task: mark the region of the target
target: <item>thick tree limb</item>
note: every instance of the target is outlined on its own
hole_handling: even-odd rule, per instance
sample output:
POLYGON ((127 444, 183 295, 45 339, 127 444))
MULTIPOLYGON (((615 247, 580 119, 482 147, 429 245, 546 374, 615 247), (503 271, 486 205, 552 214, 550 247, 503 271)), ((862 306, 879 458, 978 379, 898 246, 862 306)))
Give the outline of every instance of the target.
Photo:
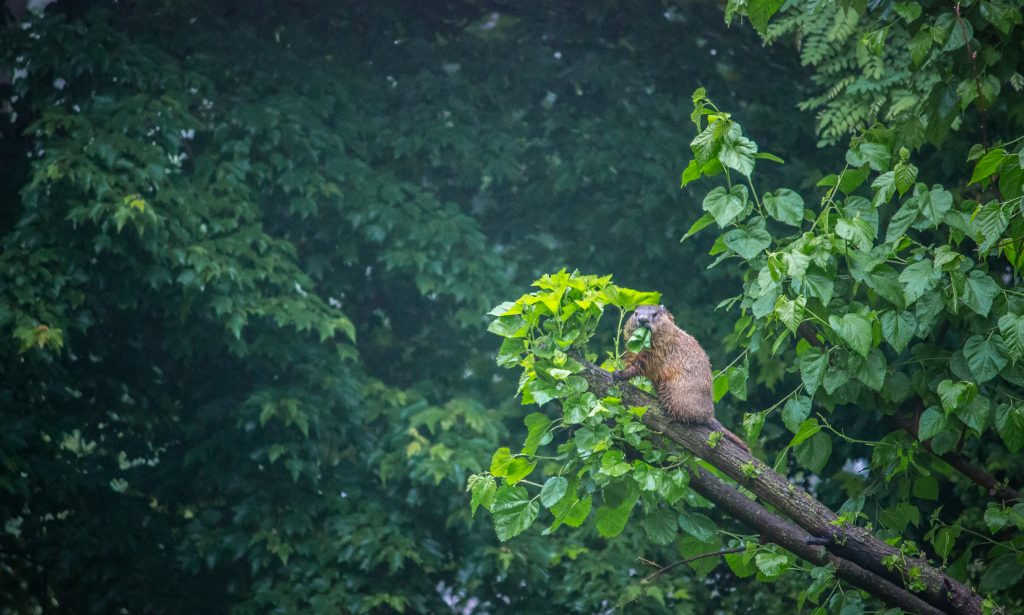
MULTIPOLYGON (((914 578, 926 588, 917 595, 939 611, 977 615, 982 613, 981 598, 969 588, 920 559, 902 556, 898 550, 878 539, 864 528, 838 524, 835 513, 734 443, 723 437, 714 449, 707 442, 712 429, 705 425, 686 425, 671 421, 662 412, 655 397, 623 383, 620 387, 625 404, 637 406, 650 406, 652 410, 644 414, 643 421, 647 426, 705 460, 755 494, 764 502, 787 516, 811 536, 832 538, 829 551, 860 568, 905 589, 908 580, 914 578), (881 562, 888 557, 892 559, 892 569, 881 562)), ((584 362, 584 376, 597 396, 605 395, 614 384, 609 373, 590 363, 584 362)), ((713 489, 729 488, 720 481, 713 489)), ((708 494, 701 494, 715 502, 708 494)))
POLYGON ((702 468, 691 474, 690 487, 715 504, 732 517, 758 530, 761 536, 810 562, 820 566, 831 564, 837 577, 872 594, 891 606, 897 607, 909 612, 930 615, 943 615, 947 612, 931 605, 909 591, 849 561, 827 551, 824 547, 808 544, 808 534, 800 528, 770 512, 760 504, 750 499, 706 470, 702 468))

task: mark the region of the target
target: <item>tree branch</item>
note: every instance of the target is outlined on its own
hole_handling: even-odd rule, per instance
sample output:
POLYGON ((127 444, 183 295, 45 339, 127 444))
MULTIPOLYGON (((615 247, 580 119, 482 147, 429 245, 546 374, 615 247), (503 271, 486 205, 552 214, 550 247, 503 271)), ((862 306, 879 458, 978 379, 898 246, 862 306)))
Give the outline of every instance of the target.
MULTIPOLYGON (((940 455, 934 453, 929 442, 922 442, 925 449, 930 453, 940 458, 967 478, 983 488, 990 496, 1001 500, 1018 499, 1022 497, 1020 491, 1014 488, 1003 484, 985 470, 979 467, 966 457, 958 453, 951 452, 940 455)), ((825 350, 827 345, 818 338, 814 324, 804 320, 798 327, 798 333, 812 345, 825 350)), ((917 421, 905 416, 894 416, 889 419, 899 428, 903 429, 918 440, 917 421)))
MULTIPOLYGON (((989 496, 1001 500, 1021 499, 1022 495, 1017 489, 1002 483, 984 469, 972 463, 961 455, 950 452, 939 455, 932 450, 929 442, 922 442, 924 448, 944 461, 975 483, 985 489, 989 496)), ((905 416, 895 416, 891 419, 901 428, 908 432, 913 438, 918 439, 918 426, 913 418, 905 416)))
MULTIPOLYGON (((727 548, 690 557, 659 568, 642 579, 640 583, 648 584, 661 575, 679 566, 708 557, 718 556, 722 556, 733 553, 737 553, 745 551, 745 547, 736 547, 732 548, 727 548)), ((652 562, 649 563, 656 565, 652 562)))
MULTIPOLYGON (((652 581, 666 572, 678 566, 686 564, 704 558, 716 556, 721 556, 732 553, 736 553, 744 551, 746 547, 738 547, 734 548, 728 548, 701 554, 684 559, 662 567, 643 578, 640 582, 644 589, 635 597, 621 605, 621 609, 637 600, 646 595, 648 588, 652 581)), ((643 558, 638 558, 641 562, 650 565, 657 566, 659 565, 643 558)))
POLYGON ((945 615, 944 611, 933 606, 907 590, 867 570, 848 560, 828 552, 824 547, 810 544, 812 537, 800 528, 770 512, 762 505, 748 498, 737 490, 701 467, 697 472, 691 472, 690 487, 734 518, 758 530, 762 537, 782 547, 807 561, 819 566, 832 565, 837 577, 877 597, 886 603, 912 613, 927 615, 945 615))
MULTIPOLYGON (((906 580, 913 578, 926 587, 918 596, 937 610, 974 615, 981 615, 981 598, 969 588, 918 558, 906 557, 893 547, 881 541, 864 528, 840 524, 835 513, 731 441, 724 438, 713 448, 708 444, 708 438, 713 429, 706 425, 685 425, 671 421, 661 410, 655 398, 627 384, 621 384, 622 400, 628 405, 652 407, 641 419, 647 426, 710 463, 742 486, 753 492, 766 504, 786 515, 813 537, 830 537, 832 543, 828 549, 857 568, 848 572, 853 579, 865 573, 880 577, 902 588, 906 588, 906 580), (882 563, 886 557, 896 562, 891 569, 882 563)), ((607 394, 614 384, 609 373, 584 360, 584 376, 590 384, 591 391, 600 396, 607 394)), ((707 498, 715 502, 720 497, 715 491, 735 491, 716 478, 707 482, 708 487, 698 491, 707 498)), ((803 557, 791 543, 781 545, 803 557)), ((775 517, 758 505, 764 515, 775 517)), ((700 475, 695 475, 700 485, 700 475)))
POLYGON ((956 2, 954 9, 955 16, 959 25, 962 37, 964 41, 966 51, 972 67, 977 92, 980 117, 980 124, 982 135, 982 143, 985 151, 989 150, 989 143, 987 131, 986 111, 985 100, 976 63, 977 52, 973 50, 971 45, 965 24, 961 15, 961 6, 960 2, 956 2))

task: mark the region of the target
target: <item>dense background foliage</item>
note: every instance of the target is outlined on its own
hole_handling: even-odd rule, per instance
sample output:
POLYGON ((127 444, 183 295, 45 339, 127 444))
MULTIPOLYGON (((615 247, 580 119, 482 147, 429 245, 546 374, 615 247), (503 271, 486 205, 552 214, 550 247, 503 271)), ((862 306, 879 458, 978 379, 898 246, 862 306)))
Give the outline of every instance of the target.
MULTIPOLYGON (((766 48, 748 25, 725 27, 720 7, 705 2, 633 3, 378 2, 342 4, 311 0, 291 3, 225 2, 58 3, 0 31, 0 92, 0 398, 0 516, 0 609, 79 612, 439 612, 453 606, 489 612, 601 612, 635 591, 640 556, 665 563, 679 556, 675 539, 652 545, 646 528, 629 524, 615 540, 605 540, 593 524, 543 537, 538 529, 500 544, 490 522, 469 516, 466 477, 486 469, 495 448, 526 435, 514 377, 496 367, 483 313, 543 273, 563 267, 612 273, 625 286, 658 289, 681 323, 701 338, 719 366, 733 359, 742 336, 726 341, 736 316, 713 307, 742 289, 746 265, 706 269, 714 237, 677 241, 699 214, 706 187, 679 189, 677 181, 690 156, 692 91, 700 84, 764 147, 788 160, 770 171, 768 186, 807 191, 844 164, 842 151, 815 146, 840 143, 880 119, 898 132, 878 132, 894 166, 906 146, 923 182, 965 186, 963 161, 979 130, 979 107, 962 84, 981 66, 990 144, 1020 132, 1018 10, 1006 2, 974 3, 966 16, 983 53, 972 63, 952 39, 947 7, 926 5, 923 18, 903 15, 903 3, 795 3, 771 22, 750 20, 781 46, 766 48), (908 100, 928 101, 916 117, 908 100)), ((803 575, 781 575, 773 585, 739 578, 711 559, 698 575, 675 572, 629 607, 639 612, 780 612, 807 583, 803 575)), ((738 427, 742 411, 770 407, 798 375, 751 348, 749 402, 723 399, 718 417, 738 427)), ((835 507, 863 480, 842 467, 871 454, 861 443, 836 439, 830 458, 800 479, 821 482, 818 494, 835 507)), ((950 501, 947 520, 981 532, 987 501, 955 476, 941 486, 950 501)), ((966 444, 973 458, 1001 475, 1021 476, 1018 463, 990 428, 966 444)), ((867 440, 885 435, 869 414, 848 413, 836 426, 867 440)), ((774 452, 788 441, 783 422, 772 415, 762 429, 764 449, 774 452)), ((870 493, 869 509, 903 496, 901 483, 870 493)), ((851 169, 881 173, 881 163, 862 150, 851 169)), ((1000 233, 1019 237, 1012 202, 1000 233)), ((1020 523, 1013 508, 1000 509, 1006 529, 1020 523)), ((957 335, 983 325, 956 321, 957 335)), ((1008 166, 1020 143, 1002 148, 1008 166)), ((970 387, 958 403, 975 403, 970 387)))

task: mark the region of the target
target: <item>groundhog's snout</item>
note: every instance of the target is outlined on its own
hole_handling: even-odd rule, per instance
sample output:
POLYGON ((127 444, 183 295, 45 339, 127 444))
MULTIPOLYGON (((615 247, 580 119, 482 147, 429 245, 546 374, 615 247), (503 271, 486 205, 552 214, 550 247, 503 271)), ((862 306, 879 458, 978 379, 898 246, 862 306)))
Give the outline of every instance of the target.
POLYGON ((648 327, 651 321, 649 316, 643 315, 637 315, 637 321, 638 325, 642 327, 648 327))

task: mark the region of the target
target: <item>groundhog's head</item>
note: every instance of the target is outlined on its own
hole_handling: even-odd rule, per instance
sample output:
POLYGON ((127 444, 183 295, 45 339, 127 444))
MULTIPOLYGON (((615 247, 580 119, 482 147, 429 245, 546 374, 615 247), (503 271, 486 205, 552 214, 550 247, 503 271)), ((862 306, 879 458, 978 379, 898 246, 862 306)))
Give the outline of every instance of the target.
POLYGON ((627 322, 625 329, 627 336, 632 335, 633 331, 640 327, 651 329, 652 337, 656 337, 658 330, 667 325, 674 323, 674 319, 670 312, 662 305, 642 305, 637 307, 627 322))

